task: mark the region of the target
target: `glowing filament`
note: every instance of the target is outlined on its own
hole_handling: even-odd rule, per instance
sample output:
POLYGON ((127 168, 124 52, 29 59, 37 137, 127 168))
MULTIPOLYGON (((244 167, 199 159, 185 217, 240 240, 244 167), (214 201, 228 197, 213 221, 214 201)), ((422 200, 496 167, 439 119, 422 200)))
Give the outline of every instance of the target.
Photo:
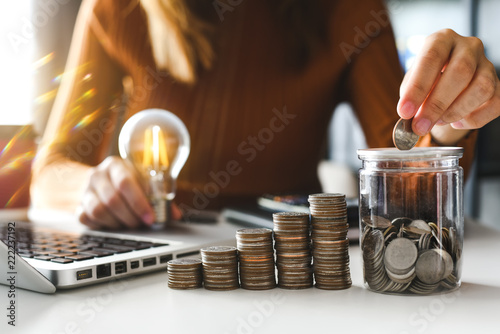
POLYGON ((157 171, 168 168, 169 166, 169 160, 168 158, 166 144, 163 132, 159 126, 155 125, 145 131, 145 140, 143 162, 143 167, 157 171))

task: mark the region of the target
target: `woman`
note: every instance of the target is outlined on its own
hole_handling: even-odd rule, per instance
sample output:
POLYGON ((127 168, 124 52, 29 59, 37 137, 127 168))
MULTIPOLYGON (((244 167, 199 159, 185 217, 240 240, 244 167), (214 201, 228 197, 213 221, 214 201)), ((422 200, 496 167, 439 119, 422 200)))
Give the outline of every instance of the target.
POLYGON ((448 29, 429 36, 418 60, 402 83, 398 103, 398 90, 403 76, 399 65, 388 13, 381 0, 352 1, 348 0, 329 1, 325 0, 237 1, 152 0, 134 1, 91 0, 84 4, 77 23, 66 76, 60 89, 34 169, 32 199, 34 207, 73 210, 79 208, 80 221, 91 228, 133 228, 154 223, 154 214, 137 180, 120 158, 106 156, 116 146, 112 141, 114 127, 120 128, 122 106, 124 119, 143 109, 155 107, 172 111, 185 122, 192 137, 191 155, 179 177, 176 203, 184 210, 215 208, 253 198, 266 192, 314 192, 320 190, 316 170, 331 113, 337 103, 346 100, 352 104, 371 147, 392 147, 391 134, 399 113, 404 118, 414 117, 414 131, 423 137, 418 145, 457 145, 465 147, 466 153, 462 161, 466 167, 472 160, 475 133, 468 130, 480 127, 498 116, 500 90, 493 66, 485 57, 480 40, 460 36, 448 29))

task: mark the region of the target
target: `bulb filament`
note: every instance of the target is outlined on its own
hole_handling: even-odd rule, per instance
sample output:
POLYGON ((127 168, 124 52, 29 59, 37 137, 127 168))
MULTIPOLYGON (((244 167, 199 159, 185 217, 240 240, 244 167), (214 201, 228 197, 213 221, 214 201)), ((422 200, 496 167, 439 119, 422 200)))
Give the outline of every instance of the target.
POLYGON ((166 143, 164 134, 162 130, 158 125, 154 125, 146 130, 145 135, 145 147, 143 159, 143 167, 149 170, 155 174, 163 170, 166 170, 169 166, 169 161, 167 151, 166 143))

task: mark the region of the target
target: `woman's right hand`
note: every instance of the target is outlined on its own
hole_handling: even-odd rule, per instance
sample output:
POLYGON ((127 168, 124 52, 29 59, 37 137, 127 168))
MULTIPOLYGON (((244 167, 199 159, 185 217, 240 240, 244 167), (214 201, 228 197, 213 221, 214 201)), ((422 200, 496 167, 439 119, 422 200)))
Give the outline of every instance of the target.
POLYGON ((149 226, 152 225, 155 219, 154 212, 148 201, 143 189, 135 176, 133 169, 122 159, 118 157, 108 157, 99 165, 91 169, 88 185, 83 195, 78 215, 80 222, 92 229, 108 229, 113 230, 127 228, 138 228, 145 225, 149 226))

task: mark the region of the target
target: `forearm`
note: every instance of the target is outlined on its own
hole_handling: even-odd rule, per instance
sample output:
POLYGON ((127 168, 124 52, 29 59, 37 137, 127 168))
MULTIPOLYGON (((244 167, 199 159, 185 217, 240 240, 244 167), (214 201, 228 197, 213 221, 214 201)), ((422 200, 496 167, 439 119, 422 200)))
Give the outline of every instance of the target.
POLYGON ((469 173, 474 159, 477 134, 477 131, 470 131, 450 129, 446 132, 446 127, 452 127, 448 125, 438 127, 435 126, 430 134, 420 137, 417 146, 425 147, 432 146, 455 146, 464 148, 464 155, 460 160, 460 164, 464 170, 464 176, 467 177, 469 173), (437 128, 444 128, 442 133, 438 133, 437 128), (436 137, 434 132, 434 131, 436 131, 436 137))
POLYGON ((470 132, 470 130, 461 130, 452 128, 450 124, 440 126, 434 126, 431 131, 432 139, 437 143, 443 146, 454 146, 470 132))
POLYGON ((34 171, 30 192, 31 192, 31 199, 33 207, 40 209, 44 209, 61 210, 70 212, 74 212, 81 200, 83 192, 87 186, 89 174, 92 167, 64 158, 59 158, 47 164, 42 161, 35 162, 34 171))

